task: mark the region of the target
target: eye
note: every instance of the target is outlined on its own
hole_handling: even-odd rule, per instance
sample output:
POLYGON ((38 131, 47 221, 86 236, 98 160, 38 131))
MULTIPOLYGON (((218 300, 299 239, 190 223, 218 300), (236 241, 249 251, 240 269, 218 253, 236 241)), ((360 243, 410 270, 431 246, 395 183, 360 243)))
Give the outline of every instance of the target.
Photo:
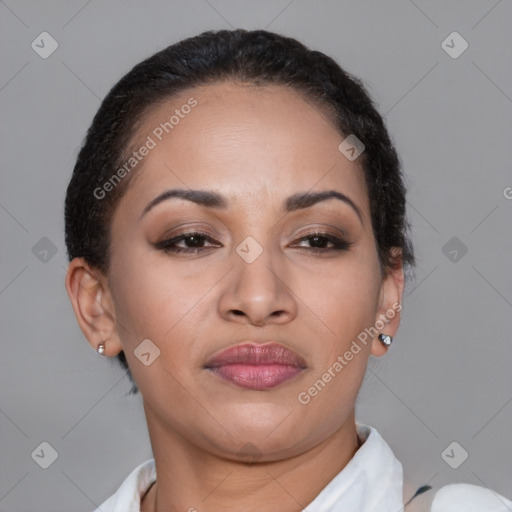
MULTIPOLYGON (((197 253, 210 247, 221 247, 222 245, 217 242, 207 234, 196 231, 183 233, 172 238, 161 241, 154 244, 156 248, 165 252, 180 253, 197 253), (213 244, 209 246, 204 246, 207 242, 213 244), (181 248, 178 244, 182 244, 181 248)), ((343 251, 348 249, 353 244, 331 234, 318 232, 313 232, 299 239, 298 242, 302 243, 306 242, 310 244, 310 247, 300 246, 302 248, 308 249, 313 252, 324 253, 334 251, 343 251), (328 247, 329 243, 332 246, 328 247)))
POLYGON ((183 233, 173 238, 164 240, 153 245, 158 249, 160 249, 166 252, 181 253, 183 252, 188 253, 197 253, 202 249, 209 248, 204 246, 205 242, 215 243, 217 247, 221 246, 215 240, 208 235, 197 231, 189 232, 183 233), (178 243, 184 243, 186 247, 178 247, 178 243))
POLYGON ((313 247, 304 247, 314 252, 318 252, 343 251, 348 249, 353 244, 331 234, 318 232, 313 232, 299 239, 299 242, 308 242, 313 247), (325 247, 330 243, 332 247, 325 247))

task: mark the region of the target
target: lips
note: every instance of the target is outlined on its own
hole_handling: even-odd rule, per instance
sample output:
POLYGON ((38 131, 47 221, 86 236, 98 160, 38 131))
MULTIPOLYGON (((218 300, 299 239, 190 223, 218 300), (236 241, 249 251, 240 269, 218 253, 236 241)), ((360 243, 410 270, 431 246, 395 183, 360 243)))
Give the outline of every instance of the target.
POLYGON ((304 371, 307 367, 305 360, 296 353, 281 344, 272 342, 261 345, 250 343, 246 343, 231 347, 214 356, 205 364, 205 368, 217 376, 245 389, 262 390, 272 388, 289 380, 304 371))

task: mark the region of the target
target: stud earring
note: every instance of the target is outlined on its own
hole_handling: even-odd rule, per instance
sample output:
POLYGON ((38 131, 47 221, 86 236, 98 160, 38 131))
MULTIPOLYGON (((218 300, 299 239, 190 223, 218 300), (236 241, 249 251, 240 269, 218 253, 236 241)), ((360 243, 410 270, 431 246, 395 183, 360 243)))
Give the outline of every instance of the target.
POLYGON ((393 340, 394 339, 390 336, 382 333, 378 335, 378 339, 382 342, 381 343, 387 347, 389 347, 391 344, 393 340))
POLYGON ((105 340, 105 341, 99 343, 97 348, 97 352, 101 355, 103 356, 105 352, 105 342, 109 340, 105 340))

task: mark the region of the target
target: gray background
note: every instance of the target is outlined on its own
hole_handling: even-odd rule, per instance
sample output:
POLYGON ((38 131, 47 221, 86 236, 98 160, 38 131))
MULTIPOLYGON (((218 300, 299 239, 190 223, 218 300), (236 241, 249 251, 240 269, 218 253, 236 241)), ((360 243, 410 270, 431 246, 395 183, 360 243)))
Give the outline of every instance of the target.
POLYGON ((344 67, 365 81, 388 125, 402 159, 408 186, 408 205, 418 259, 416 278, 406 289, 402 326, 387 357, 372 360, 357 406, 357 419, 375 426, 392 447, 412 482, 436 486, 459 481, 490 487, 510 498, 512 469, 512 389, 511 354, 512 262, 511 212, 512 100, 511 1, 263 1, 200 0, 186 1, 38 1, 8 0, 0 2, 1 74, 0 82, 2 183, 0 197, 1 247, 0 300, 2 331, 0 381, 0 511, 89 511, 111 495, 134 467, 152 456, 140 397, 128 396, 129 381, 114 360, 100 358, 85 340, 77 324, 63 284, 67 265, 63 234, 63 201, 78 149, 93 116, 110 87, 136 63, 169 44, 207 29, 234 28, 264 28, 291 36, 334 57, 344 67), (458 31, 470 46, 457 60, 450 57, 440 44, 452 31, 458 31), (451 442, 457 441, 470 455, 458 469, 452 469, 440 455, 451 442), (60 47, 44 60, 30 46, 42 31, 49 31, 60 47), (45 471, 30 456, 44 440, 58 452, 58 459, 45 471), (40 251, 53 245, 56 253, 40 251))

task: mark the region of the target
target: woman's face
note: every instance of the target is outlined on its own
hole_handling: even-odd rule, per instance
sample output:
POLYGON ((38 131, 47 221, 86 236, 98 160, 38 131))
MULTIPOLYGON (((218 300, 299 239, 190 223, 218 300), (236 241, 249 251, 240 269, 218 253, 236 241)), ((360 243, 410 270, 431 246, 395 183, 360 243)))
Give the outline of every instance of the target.
MULTIPOLYGON (((263 461, 296 455, 316 445, 340 428, 351 415, 370 352, 380 356, 384 351, 377 340, 359 343, 361 350, 337 372, 332 367, 365 329, 370 327, 402 297, 400 277, 381 279, 364 178, 357 160, 349 161, 337 148, 344 138, 333 126, 323 111, 287 87, 223 83, 184 91, 180 96, 153 109, 138 129, 136 147, 152 146, 133 169, 134 179, 116 209, 111 226, 111 270, 107 282, 116 321, 113 336, 118 338, 143 397, 149 427, 163 435, 178 437, 212 453, 237 460, 245 447, 252 445, 263 461), (214 356, 237 344, 267 344, 271 342, 287 347, 297 359, 294 364, 284 365, 279 351, 267 354, 266 365, 254 366, 243 359, 229 360, 217 368, 208 367, 214 356), (161 194, 172 189, 203 191, 222 197, 218 203, 207 205, 172 196, 148 207, 161 194), (287 203, 289 198, 298 194, 313 194, 333 190, 347 198, 287 203), (331 368, 331 380, 309 394, 308 390, 331 368), (193 232, 201 234, 178 240, 165 249, 162 242, 193 232), (174 114, 172 129, 161 127, 174 114)), ((395 333, 398 316, 380 332, 395 333)))

